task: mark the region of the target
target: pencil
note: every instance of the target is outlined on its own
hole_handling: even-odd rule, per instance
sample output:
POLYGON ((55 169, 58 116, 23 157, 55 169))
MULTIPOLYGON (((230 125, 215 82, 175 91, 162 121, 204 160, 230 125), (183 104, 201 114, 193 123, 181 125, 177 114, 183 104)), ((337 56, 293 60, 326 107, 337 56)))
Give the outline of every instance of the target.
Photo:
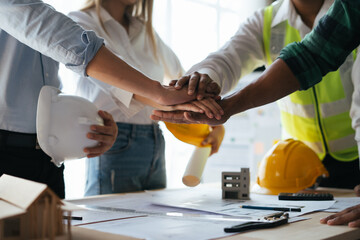
MULTIPOLYGON (((70 216, 71 220, 80 220, 84 219, 80 216, 71 216, 71 218, 70 216)), ((63 219, 68 219, 68 216, 63 216, 63 219)))
POLYGON ((279 207, 262 206, 246 205, 242 205, 241 208, 250 209, 267 210, 279 211, 292 212, 301 212, 301 208, 295 208, 279 207))

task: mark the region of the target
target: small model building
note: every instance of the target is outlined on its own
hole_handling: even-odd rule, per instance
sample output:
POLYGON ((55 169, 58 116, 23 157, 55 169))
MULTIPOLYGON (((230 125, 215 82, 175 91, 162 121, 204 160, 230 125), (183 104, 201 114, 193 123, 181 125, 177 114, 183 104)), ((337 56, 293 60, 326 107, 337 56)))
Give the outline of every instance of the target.
POLYGON ((250 180, 249 168, 241 168, 241 172, 222 172, 222 198, 225 199, 235 199, 248 200, 250 199, 249 194, 250 180))
MULTIPOLYGON (((63 218, 63 213, 68 210, 62 208, 63 204, 62 202, 53 191, 48 188, 47 185, 19 178, 4 174, 0 178, 0 239, 4 240, 29 239, 55 239, 55 236, 64 235, 66 231, 63 218)), ((70 227, 70 221, 69 219, 67 232, 69 239, 71 238, 70 227)), ((70 212, 67 213, 70 217, 70 212)))

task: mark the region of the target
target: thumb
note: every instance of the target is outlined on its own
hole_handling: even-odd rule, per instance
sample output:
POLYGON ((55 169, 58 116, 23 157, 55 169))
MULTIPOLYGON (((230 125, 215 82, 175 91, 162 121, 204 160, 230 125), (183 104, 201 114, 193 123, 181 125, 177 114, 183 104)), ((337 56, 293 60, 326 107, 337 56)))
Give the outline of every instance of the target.
MULTIPOLYGON (((210 135, 204 139, 202 143, 202 145, 206 145, 209 144, 213 145, 214 143, 214 138, 210 135)), ((211 147, 213 147, 212 145, 211 147)))
POLYGON ((203 140, 201 144, 204 145, 208 144, 209 142, 208 138, 204 139, 206 140, 203 140))

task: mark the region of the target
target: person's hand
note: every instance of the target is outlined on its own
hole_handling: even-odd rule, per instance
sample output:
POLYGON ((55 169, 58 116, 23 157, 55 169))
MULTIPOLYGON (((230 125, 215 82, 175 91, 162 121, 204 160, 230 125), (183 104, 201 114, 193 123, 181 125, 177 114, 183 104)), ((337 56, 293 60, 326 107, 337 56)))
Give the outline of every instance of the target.
POLYGON ((212 130, 208 136, 202 143, 203 147, 204 146, 208 144, 211 144, 211 151, 210 156, 215 153, 217 153, 219 149, 225 134, 225 129, 223 125, 219 125, 221 126, 214 126, 212 130))
MULTIPOLYGON (((206 99, 192 101, 191 104, 196 106, 203 111, 208 118, 212 118, 214 117, 218 120, 220 120, 222 115, 224 115, 224 112, 222 108, 215 99, 211 98, 204 98, 206 99)), ((187 110, 185 109, 175 109, 178 110, 187 110)))
POLYGON ((134 95, 134 98, 139 101, 145 104, 153 107, 156 109, 164 111, 175 111, 180 110, 193 112, 204 113, 210 118, 213 118, 214 116, 218 119, 220 119, 223 114, 223 110, 222 109, 214 99, 210 98, 205 99, 201 100, 200 101, 196 100, 190 102, 179 104, 168 106, 161 105, 155 102, 150 99, 137 95, 134 95))
POLYGON ((192 95, 197 91, 196 99, 200 100, 206 97, 214 97, 219 95, 221 90, 220 86, 214 81, 206 74, 202 74, 197 72, 195 72, 191 74, 186 76, 181 77, 179 80, 172 80, 169 85, 173 86, 177 89, 182 89, 184 85, 188 85, 187 91, 188 95, 192 95))
POLYGON ((360 184, 356 186, 355 186, 354 190, 357 196, 360 196, 360 184))
POLYGON ((185 103, 196 99, 196 95, 188 95, 187 93, 187 89, 184 88, 179 90, 172 86, 161 85, 161 91, 159 94, 159 98, 153 100, 158 104, 165 106, 173 105, 185 103))
POLYGON ((88 158, 95 157, 100 155, 104 153, 111 148, 115 141, 117 136, 118 130, 117 126, 111 115, 105 111, 100 110, 98 113, 101 118, 102 118, 104 122, 104 126, 98 125, 91 125, 90 128, 93 132, 89 132, 87 135, 87 138, 98 141, 99 142, 98 146, 85 148, 84 151, 87 155, 88 158))
POLYGON ((166 111, 174 111, 181 110, 191 112, 204 113, 208 118, 212 118, 214 117, 217 119, 221 119, 221 117, 224 113, 224 112, 220 106, 214 99, 210 98, 208 98, 201 100, 197 100, 186 103, 170 106, 162 106, 158 107, 159 110, 166 111))
POLYGON ((346 224, 350 227, 360 227, 360 204, 348 208, 338 213, 331 215, 320 220, 321 224, 336 225, 342 225, 346 224))
POLYGON ((232 114, 231 102, 226 99, 224 99, 218 102, 219 106, 223 109, 224 113, 225 114, 221 116, 221 119, 214 118, 210 118, 204 114, 184 111, 174 111, 170 112, 155 110, 153 111, 151 116, 149 117, 153 120, 156 120, 169 122, 176 123, 192 123, 207 124, 212 126, 219 125, 220 125, 226 122, 232 114))
POLYGON ((172 106, 168 106, 164 109, 160 109, 160 110, 167 111, 171 111, 182 110, 190 112, 204 113, 208 118, 214 118, 214 117, 220 121, 221 117, 224 113, 224 112, 220 105, 212 98, 205 98, 207 99, 197 100, 188 103, 177 105, 172 106))
POLYGON ((180 110, 196 112, 204 113, 204 110, 191 102, 184 103, 180 104, 167 106, 161 105, 155 102, 150 99, 146 98, 142 96, 137 95, 133 95, 134 99, 140 102, 149 106, 151 106, 156 109, 164 111, 173 111, 180 110))

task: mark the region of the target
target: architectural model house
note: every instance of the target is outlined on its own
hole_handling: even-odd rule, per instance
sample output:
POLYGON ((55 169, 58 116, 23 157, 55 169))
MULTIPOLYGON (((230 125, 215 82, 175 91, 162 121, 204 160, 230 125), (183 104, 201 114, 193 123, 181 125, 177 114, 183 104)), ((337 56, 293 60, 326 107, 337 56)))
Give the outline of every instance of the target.
POLYGON ((246 200, 250 199, 249 191, 250 185, 250 179, 249 168, 241 168, 241 172, 222 172, 222 198, 225 199, 237 199, 246 200))
POLYGON ((19 178, 4 174, 0 178, 0 239, 8 240, 23 239, 54 239, 56 236, 63 235, 67 232, 70 238, 70 221, 68 221, 68 229, 66 230, 64 225, 63 214, 69 210, 63 209, 63 203, 52 190, 47 187, 47 185, 19 178))

